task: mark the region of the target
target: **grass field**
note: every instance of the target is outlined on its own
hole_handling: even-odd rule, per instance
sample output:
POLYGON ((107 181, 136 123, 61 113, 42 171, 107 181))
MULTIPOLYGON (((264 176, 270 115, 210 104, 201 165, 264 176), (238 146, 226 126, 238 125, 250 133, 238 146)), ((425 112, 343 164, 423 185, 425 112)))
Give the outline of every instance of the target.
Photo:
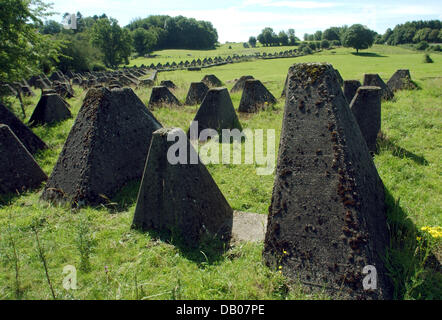
MULTIPOLYGON (((262 244, 245 243, 235 246, 220 256, 211 253, 210 248, 187 252, 155 239, 153 235, 130 230, 134 210, 138 184, 134 183, 125 188, 113 201, 119 204, 77 210, 54 206, 39 200, 40 190, 3 199, 0 206, 0 299, 52 299, 51 286, 57 299, 328 299, 324 294, 308 295, 300 284, 286 279, 277 272, 264 266, 261 256, 262 244), (63 267, 73 265, 78 269, 78 290, 63 290, 63 267), (39 254, 35 230, 38 235, 44 257, 39 254), (47 264, 48 278, 42 262, 47 264)), ((442 253, 440 228, 442 224, 442 161, 442 55, 432 54, 434 64, 423 64, 423 54, 397 47, 375 46, 359 55, 354 55, 351 50, 341 48, 298 58, 253 61, 211 68, 200 71, 179 71, 159 73, 159 80, 173 80, 179 87, 174 93, 183 102, 191 81, 201 81, 205 74, 216 74, 229 90, 241 75, 251 75, 261 80, 276 97, 280 97, 288 68, 294 63, 307 61, 328 62, 338 69, 344 79, 362 79, 364 73, 378 73, 385 81, 398 69, 407 67, 421 90, 397 92, 395 101, 382 103, 382 138, 379 142, 380 152, 375 157, 375 162, 387 190, 387 200, 392 242, 386 262, 396 289, 396 299, 442 299, 442 276, 431 268, 432 262, 430 252, 440 257, 442 253), (420 230, 424 227, 430 227, 429 232, 420 230)), ((266 214, 270 203, 274 176, 257 176, 255 165, 209 165, 208 169, 234 210, 266 214)), ((37 155, 36 159, 46 173, 50 174, 74 121, 72 119, 56 125, 36 128, 35 131, 51 148, 37 155)), ((277 149, 281 129, 284 101, 280 99, 274 107, 252 116, 239 116, 244 128, 275 129, 277 149)), ((164 126, 187 129, 197 110, 197 106, 188 106, 181 109, 158 109, 153 113, 164 126)), ((188 54, 211 57, 242 49, 238 43, 232 50, 222 47, 215 51, 159 51, 158 61, 178 61, 188 54)), ((76 87, 76 97, 69 100, 74 116, 79 112, 85 92, 76 87)), ((147 105, 151 89, 136 89, 137 94, 147 105)), ((40 97, 26 99, 28 118, 40 97)), ((239 104, 240 94, 232 94, 232 100, 236 109, 239 104)), ((21 115, 18 103, 12 100, 12 107, 17 115, 21 115)), ((137 59, 131 62, 137 65, 153 62, 137 59)))

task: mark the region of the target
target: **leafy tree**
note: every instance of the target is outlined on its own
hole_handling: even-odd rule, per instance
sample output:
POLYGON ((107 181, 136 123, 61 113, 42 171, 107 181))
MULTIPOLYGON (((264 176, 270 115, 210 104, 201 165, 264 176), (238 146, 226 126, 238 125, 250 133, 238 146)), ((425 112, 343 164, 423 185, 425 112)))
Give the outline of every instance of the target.
POLYGON ((93 70, 95 65, 103 58, 99 50, 99 49, 92 47, 89 39, 85 33, 78 33, 76 34, 62 34, 58 35, 58 39, 62 40, 65 45, 61 50, 61 54, 58 62, 54 64, 58 69, 64 72, 70 71, 79 72, 89 71, 93 70))
POLYGON ((279 43, 283 46, 287 46, 289 42, 289 38, 288 34, 284 31, 280 31, 278 35, 279 43))
POLYGON ((372 46, 374 41, 374 32, 360 24, 354 24, 349 28, 344 35, 343 40, 343 45, 346 47, 351 47, 356 49, 357 53, 362 49, 366 49, 372 46))
POLYGON ((314 40, 318 41, 322 40, 322 35, 323 35, 322 31, 319 30, 315 32, 314 36, 314 40))
POLYGON ((296 45, 298 40, 299 40, 295 35, 295 30, 293 29, 288 29, 289 45, 293 46, 296 45))
POLYGON ((91 39, 94 46, 100 49, 103 55, 103 63, 108 67, 115 68, 123 62, 127 64, 132 48, 132 40, 128 30, 120 27, 116 19, 110 18, 99 18, 93 26, 91 32, 91 39))
POLYGON ((53 20, 47 20, 49 21, 45 21, 44 23, 40 28, 40 32, 43 34, 53 34, 51 35, 57 34, 61 32, 63 27, 62 26, 61 24, 53 20))
POLYGON ((133 38, 133 42, 134 48, 137 53, 139 56, 143 56, 147 54, 152 52, 157 43, 157 35, 155 32, 146 30, 147 29, 139 28, 134 31, 132 36, 133 38))
POLYGON ((1 0, 0 6, 0 81, 5 82, 10 82, 18 80, 40 72, 42 66, 52 59, 57 60, 61 44, 56 41, 51 41, 50 36, 38 32, 38 29, 42 27, 42 23, 41 19, 48 16, 47 10, 51 7, 39 0, 1 0))
POLYGON ((339 28, 336 27, 332 27, 325 30, 324 31, 322 35, 322 39, 323 39, 331 41, 336 40, 340 40, 340 33, 339 28))
POLYGON ((257 40, 256 37, 252 36, 248 39, 250 40, 248 42, 252 48, 256 47, 257 40))
POLYGON ((258 39, 262 45, 263 44, 265 46, 273 46, 271 45, 279 44, 279 40, 275 32, 274 32, 272 28, 268 27, 267 27, 263 29, 260 35, 258 35, 258 39))

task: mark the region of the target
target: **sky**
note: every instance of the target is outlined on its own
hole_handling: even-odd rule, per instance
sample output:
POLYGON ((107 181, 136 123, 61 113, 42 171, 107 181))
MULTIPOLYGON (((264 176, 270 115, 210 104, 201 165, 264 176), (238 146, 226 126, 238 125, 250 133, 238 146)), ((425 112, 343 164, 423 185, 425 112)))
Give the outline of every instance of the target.
POLYGON ((396 25, 407 21, 442 19, 442 0, 373 0, 369 1, 347 0, 328 1, 318 0, 307 1, 287 0, 223 0, 219 1, 201 0, 47 0, 53 3, 53 11, 60 13, 50 18, 61 23, 61 15, 66 12, 73 13, 80 11, 83 16, 89 16, 105 14, 118 20, 121 26, 125 26, 135 18, 144 18, 150 15, 163 15, 191 17, 200 20, 210 21, 218 31, 219 42, 246 42, 250 36, 257 36, 264 27, 271 27, 277 33, 282 30, 293 28, 297 36, 302 40, 304 33, 313 33, 318 30, 324 30, 329 27, 334 26, 351 25, 355 23, 360 23, 379 33, 383 34, 387 28, 392 28, 396 25))

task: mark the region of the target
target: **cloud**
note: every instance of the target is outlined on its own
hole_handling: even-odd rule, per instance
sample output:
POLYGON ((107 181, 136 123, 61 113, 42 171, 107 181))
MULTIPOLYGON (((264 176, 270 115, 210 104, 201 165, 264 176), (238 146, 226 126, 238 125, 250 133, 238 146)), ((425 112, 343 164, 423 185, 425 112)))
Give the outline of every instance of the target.
POLYGON ((291 8, 310 9, 327 8, 340 6, 342 4, 336 3, 329 3, 314 1, 282 1, 260 0, 246 0, 243 2, 243 6, 250 6, 254 5, 266 7, 282 7, 291 8))

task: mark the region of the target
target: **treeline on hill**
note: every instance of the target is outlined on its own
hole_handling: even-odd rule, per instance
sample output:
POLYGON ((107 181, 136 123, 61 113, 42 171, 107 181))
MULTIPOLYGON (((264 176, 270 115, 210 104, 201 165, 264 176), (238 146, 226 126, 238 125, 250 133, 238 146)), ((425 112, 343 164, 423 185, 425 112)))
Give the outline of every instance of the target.
POLYGON ((248 44, 253 47, 255 47, 258 40, 263 46, 289 46, 289 45, 293 46, 297 45, 300 39, 295 36, 295 30, 289 28, 287 32, 283 30, 276 34, 272 28, 266 26, 262 31, 257 37, 251 36, 249 39, 248 44))
MULTIPOLYGON (((127 28, 136 34, 141 42, 142 34, 147 38, 151 49, 159 50, 164 49, 213 49, 218 41, 218 35, 217 31, 213 26, 211 22, 205 21, 201 21, 191 18, 187 18, 182 16, 172 17, 165 15, 155 15, 142 19, 138 18, 130 23, 127 28)), ((139 54, 148 53, 148 52, 139 52, 139 54)))
MULTIPOLYGON (((439 20, 432 20, 428 21, 418 21, 406 22, 406 23, 397 25, 393 30, 389 28, 384 34, 376 39, 376 43, 381 44, 395 45, 406 44, 415 44, 415 48, 419 50, 424 50, 430 47, 429 43, 442 43, 442 22, 439 20)), ((441 50, 440 44, 431 47, 437 51, 441 50)))
MULTIPOLYGON (((424 50, 431 47, 432 50, 440 51, 441 47, 436 43, 442 43, 442 24, 440 20, 431 20, 429 21, 413 21, 397 25, 393 30, 390 28, 382 35, 373 31, 374 43, 379 44, 395 45, 408 44, 414 44, 414 47, 419 50, 424 50), (430 47, 430 43, 436 44, 430 47)), ((304 34, 304 41, 317 41, 330 40, 332 45, 345 45, 344 42, 345 36, 349 28, 348 26, 343 26, 341 27, 332 27, 322 31, 319 30, 312 34, 304 34)))
MULTIPOLYGON (((299 45, 299 50, 306 54, 319 49, 327 49, 333 46, 342 46, 355 48, 357 52, 361 49, 366 49, 372 46, 375 40, 377 33, 360 24, 355 24, 351 26, 332 27, 322 31, 317 31, 313 34, 304 34, 304 41, 299 45)), ((288 32, 281 31, 277 35, 272 28, 266 27, 262 31, 257 38, 253 37, 249 37, 249 43, 253 48, 258 40, 263 46, 298 45, 300 40, 295 35, 294 29, 289 29, 288 32)))
MULTIPOLYGON (((136 19, 124 28, 120 27, 115 19, 109 18, 104 14, 100 16, 84 17, 79 11, 76 15, 76 29, 65 29, 62 24, 52 20, 46 21, 40 28, 41 34, 50 34, 56 39, 61 41, 65 44, 62 48, 60 58, 56 63, 56 67, 63 71, 68 70, 80 71, 93 70, 101 70, 106 67, 114 68, 123 63, 127 63, 132 52, 136 52, 139 56, 143 56, 155 50, 166 49, 213 49, 218 41, 218 34, 210 22, 189 19, 181 16, 173 17, 162 15, 153 16, 143 19, 136 19)), ((65 13, 65 18, 69 18, 67 22, 71 23, 69 15, 65 13)))

